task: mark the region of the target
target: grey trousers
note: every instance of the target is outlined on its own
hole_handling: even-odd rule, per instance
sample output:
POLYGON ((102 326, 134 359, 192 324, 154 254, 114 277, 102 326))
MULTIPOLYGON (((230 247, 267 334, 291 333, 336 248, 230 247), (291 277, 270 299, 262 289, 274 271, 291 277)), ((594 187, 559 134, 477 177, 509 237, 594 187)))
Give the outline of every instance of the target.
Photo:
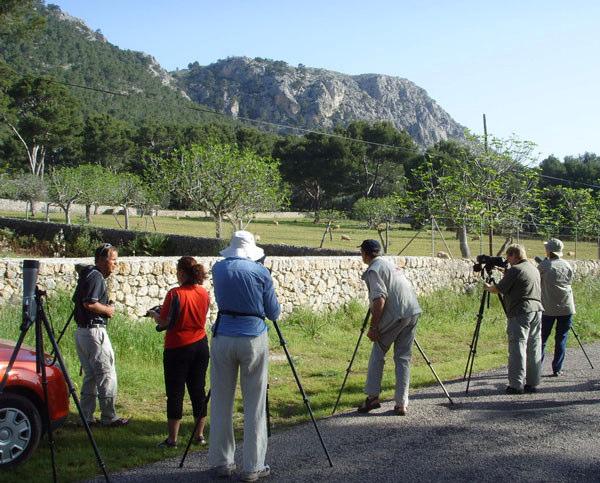
POLYGON ((220 335, 211 339, 211 357, 210 375, 211 385, 209 450, 208 459, 210 466, 217 467, 234 463, 235 443, 233 420, 234 399, 238 372, 239 370, 243 404, 244 422, 243 445, 243 471, 248 473, 264 469, 267 446, 266 405, 266 393, 268 377, 268 335, 266 331, 257 337, 232 337, 220 335))
POLYGON ((542 357, 541 346, 541 318, 542 312, 540 311, 507 318, 508 350, 509 354, 508 363, 508 374, 509 386, 518 389, 523 389, 524 385, 537 386, 540 382, 540 377, 542 357))
POLYGON ((81 405, 84 416, 89 423, 94 420, 93 414, 96 408, 96 399, 98 399, 101 412, 101 422, 106 425, 118 419, 115 409, 117 390, 117 380, 114 353, 109 337, 105 328, 77 328, 75 333, 76 349, 84 373, 81 389, 81 405))
POLYGON ((385 361, 385 356, 392 343, 394 344, 394 356, 396 381, 395 390, 395 396, 396 406, 408 406, 408 397, 410 377, 410 364, 417 323, 419 316, 418 315, 400 320, 396 326, 389 330, 394 333, 382 335, 382 341, 374 342, 369 360, 367 377, 364 392, 370 396, 378 396, 381 391, 381 383, 385 361))

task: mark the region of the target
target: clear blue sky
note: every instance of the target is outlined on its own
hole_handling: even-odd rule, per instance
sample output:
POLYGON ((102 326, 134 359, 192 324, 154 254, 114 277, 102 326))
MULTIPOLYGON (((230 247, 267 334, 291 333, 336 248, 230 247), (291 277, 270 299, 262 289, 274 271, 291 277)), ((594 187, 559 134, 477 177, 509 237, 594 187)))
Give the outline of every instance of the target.
POLYGON ((553 153, 560 158, 589 151, 600 154, 600 33, 600 0, 508 0, 492 2, 465 0, 305 0, 301 1, 271 0, 49 0, 72 15, 81 18, 93 29, 100 29, 110 42, 124 49, 139 50, 151 54, 167 69, 184 68, 193 60, 205 65, 230 56, 263 57, 351 74, 376 73, 404 77, 424 88, 454 119, 478 134, 482 133, 482 114, 486 113, 489 133, 499 137, 508 137, 513 133, 522 139, 535 142, 542 157, 553 153))

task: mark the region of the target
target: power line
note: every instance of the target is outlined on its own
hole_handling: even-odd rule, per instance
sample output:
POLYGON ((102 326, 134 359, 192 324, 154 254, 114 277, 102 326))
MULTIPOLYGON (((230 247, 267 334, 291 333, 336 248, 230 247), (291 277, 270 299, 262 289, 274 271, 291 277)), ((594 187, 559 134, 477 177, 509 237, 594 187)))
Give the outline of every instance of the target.
MULTIPOLYGON (((416 154, 416 153, 401 146, 397 146, 358 139, 338 134, 321 131, 289 125, 254 119, 242 116, 231 116, 207 107, 183 106, 187 109, 199 112, 204 112, 232 120, 240 120, 256 124, 260 124, 281 129, 287 129, 309 134, 315 134, 368 145, 396 150, 403 151, 407 154, 416 154)), ((131 94, 66 82, 52 78, 36 76, 38 79, 42 79, 54 83, 76 88, 125 97, 131 97, 131 94)), ((595 189, 600 189, 600 185, 586 183, 578 181, 555 177, 547 175, 539 174, 540 178, 550 179, 570 184, 575 184, 595 189)), ((149 94, 144 93, 145 97, 154 102, 160 102, 160 99, 154 98, 149 94)), ((442 154, 427 153, 428 156, 438 157, 442 157, 442 154)), ((25 77, 22 73, 18 75, 25 77)))

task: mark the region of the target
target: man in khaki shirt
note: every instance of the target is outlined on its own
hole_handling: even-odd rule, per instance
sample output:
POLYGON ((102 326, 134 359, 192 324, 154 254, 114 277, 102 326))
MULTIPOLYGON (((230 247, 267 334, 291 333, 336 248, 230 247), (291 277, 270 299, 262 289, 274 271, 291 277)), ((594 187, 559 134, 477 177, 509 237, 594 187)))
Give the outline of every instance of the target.
POLYGON ((541 319, 542 311, 540 277, 538 270, 527 258, 525 248, 518 244, 512 244, 507 248, 506 257, 511 267, 497 285, 485 283, 485 291, 502 294, 507 318, 508 350, 509 354, 508 365, 508 375, 509 383, 506 389, 506 394, 520 394, 524 392, 535 393, 540 381, 541 359, 541 319))

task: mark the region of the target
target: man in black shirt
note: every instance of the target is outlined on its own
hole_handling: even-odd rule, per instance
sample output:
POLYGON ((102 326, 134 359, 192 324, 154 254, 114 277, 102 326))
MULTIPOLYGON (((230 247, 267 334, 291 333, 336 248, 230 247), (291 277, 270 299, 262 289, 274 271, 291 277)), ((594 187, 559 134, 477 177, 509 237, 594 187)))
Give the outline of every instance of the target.
POLYGON ((75 320, 78 327, 75 334, 76 348, 84 374, 81 390, 81 406, 85 418, 92 425, 95 421, 93 416, 96 406, 96 398, 98 399, 101 412, 101 424, 110 428, 128 424, 128 419, 116 417, 115 406, 117 391, 117 380, 114 353, 106 328, 107 320, 113 316, 115 310, 113 302, 109 300, 105 279, 116 269, 118 253, 116 248, 109 244, 104 244, 95 250, 95 266, 87 266, 80 272, 77 286, 73 298, 75 305, 75 320))

